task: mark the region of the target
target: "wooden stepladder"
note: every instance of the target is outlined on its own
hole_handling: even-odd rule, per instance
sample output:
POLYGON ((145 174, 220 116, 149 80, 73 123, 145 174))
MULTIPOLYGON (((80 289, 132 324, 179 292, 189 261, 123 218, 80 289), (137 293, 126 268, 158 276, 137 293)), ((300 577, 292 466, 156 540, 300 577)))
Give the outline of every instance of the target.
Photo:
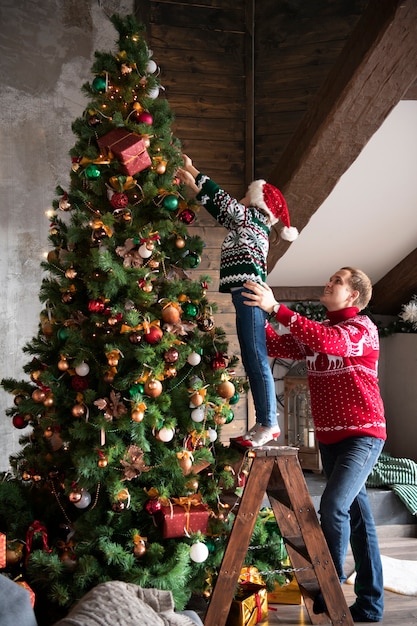
POLYGON ((239 575, 243 564, 263 498, 267 493, 281 535, 283 539, 312 624, 327 624, 353 626, 353 622, 326 542, 323 535, 298 459, 298 449, 284 446, 265 446, 256 449, 240 504, 226 548, 217 581, 213 591, 204 622, 205 626, 225 626, 231 603, 235 593, 239 575), (327 613, 314 614, 313 609, 313 600, 320 590, 327 607, 327 613))

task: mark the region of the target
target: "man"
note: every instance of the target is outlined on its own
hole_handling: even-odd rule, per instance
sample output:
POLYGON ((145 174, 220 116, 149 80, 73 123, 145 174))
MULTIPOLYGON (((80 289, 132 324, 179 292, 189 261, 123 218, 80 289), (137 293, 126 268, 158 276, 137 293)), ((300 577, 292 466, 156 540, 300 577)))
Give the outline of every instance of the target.
MULTIPOLYGON (((272 291, 266 284, 260 285, 251 281, 245 283, 245 305, 259 307, 271 315, 290 332, 279 336, 268 321, 266 328, 268 356, 306 361, 312 413, 324 471, 327 481, 320 503, 321 525, 341 583, 345 580, 344 563, 350 539, 356 572, 355 592, 357 597, 350 609, 354 622, 374 622, 383 620, 383 588, 382 567, 374 520, 366 491, 365 483, 381 452, 386 438, 386 428, 383 405, 378 384, 377 369, 379 354, 379 340, 377 328, 368 316, 358 313, 367 306, 372 294, 371 280, 360 270, 345 266, 333 274, 325 286, 321 300, 327 311, 327 321, 315 322, 293 311, 276 301, 272 291)), ((315 602, 314 609, 317 613, 327 610, 320 593, 315 602)))

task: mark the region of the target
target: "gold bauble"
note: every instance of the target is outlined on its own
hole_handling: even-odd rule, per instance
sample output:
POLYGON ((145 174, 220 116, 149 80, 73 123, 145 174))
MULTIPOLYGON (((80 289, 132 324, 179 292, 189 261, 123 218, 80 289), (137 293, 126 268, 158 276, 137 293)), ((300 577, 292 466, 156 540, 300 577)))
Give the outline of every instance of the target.
POLYGON ((103 468, 105 468, 108 464, 108 459, 104 457, 102 458, 100 458, 97 463, 98 467, 103 468))
POLYGON ((179 308, 171 304, 163 308, 161 315, 162 320, 166 323, 171 324, 176 324, 180 319, 181 314, 179 308))
POLYGON ((77 272, 75 269, 71 267, 72 268, 68 268, 65 273, 65 277, 71 280, 75 278, 77 276, 77 272))
POLYGON ((40 403, 44 401, 46 397, 46 393, 40 389, 35 389, 32 394, 32 399, 36 402, 40 403))
POLYGON ((217 387, 217 392, 219 396, 223 398, 228 399, 233 397, 236 391, 234 384, 230 381, 226 380, 220 383, 217 387))
POLYGON ((58 363, 57 366, 60 371, 65 371, 69 369, 69 364, 67 360, 68 359, 62 358, 61 359, 58 363))
POLYGON ((47 394, 43 402, 43 403, 45 407, 50 407, 54 405, 54 399, 52 394, 50 393, 48 394, 47 394))
POLYGON ((131 413, 131 419, 135 422, 139 422, 143 421, 144 417, 145 414, 143 410, 138 409, 134 409, 131 413))
POLYGON ((162 392, 163 388, 161 382, 156 379, 150 378, 145 382, 144 389, 144 393, 148 396, 154 398, 158 397, 162 392))
POLYGON ((77 418, 81 418, 85 413, 85 408, 83 404, 77 404, 73 406, 71 410, 73 416, 77 418))

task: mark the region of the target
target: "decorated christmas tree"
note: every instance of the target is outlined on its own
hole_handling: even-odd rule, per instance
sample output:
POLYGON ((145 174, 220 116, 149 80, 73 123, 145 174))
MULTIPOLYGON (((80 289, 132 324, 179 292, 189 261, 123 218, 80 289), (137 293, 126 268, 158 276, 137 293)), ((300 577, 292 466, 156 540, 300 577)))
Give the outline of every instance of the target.
MULTIPOLYGON (((21 449, 10 458, 13 475, 5 475, 0 485, 1 501, 0 530, 7 538, 6 574, 26 580, 41 603, 66 611, 93 586, 106 580, 121 580, 172 591, 178 609, 185 607, 193 593, 209 599, 233 519, 233 503, 237 499, 251 460, 220 442, 221 427, 233 419, 233 408, 246 389, 245 379, 236 377, 224 332, 214 324, 215 305, 207 299, 208 277, 190 278, 190 271, 198 268, 204 242, 186 229, 196 218, 198 207, 186 197, 174 172, 182 162, 180 141, 172 134, 173 114, 161 91, 157 66, 146 43, 143 27, 131 17, 111 19, 119 35, 117 53, 96 53, 91 82, 82 86, 88 102, 83 115, 72 123, 77 140, 70 152, 72 164, 68 189, 57 188, 50 219, 49 248, 40 291, 42 306, 38 334, 24 347, 28 357, 24 380, 2 379, 2 387, 15 396, 7 417, 18 430, 29 427, 21 437, 21 449)), ((245 563, 277 567, 284 554, 279 536, 273 537, 261 515, 252 538, 259 551, 249 553, 245 563)))

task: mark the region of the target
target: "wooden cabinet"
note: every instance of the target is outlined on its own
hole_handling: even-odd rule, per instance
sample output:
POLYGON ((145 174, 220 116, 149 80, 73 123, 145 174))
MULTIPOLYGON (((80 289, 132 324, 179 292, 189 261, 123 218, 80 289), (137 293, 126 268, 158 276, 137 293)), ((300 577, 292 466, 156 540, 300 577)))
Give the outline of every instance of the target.
POLYGON ((303 469, 320 472, 322 468, 321 463, 320 455, 316 439, 311 411, 310 397, 307 379, 306 366, 304 362, 298 362, 293 365, 284 378, 284 393, 285 441, 286 445, 299 448, 299 458, 300 464, 303 469))

